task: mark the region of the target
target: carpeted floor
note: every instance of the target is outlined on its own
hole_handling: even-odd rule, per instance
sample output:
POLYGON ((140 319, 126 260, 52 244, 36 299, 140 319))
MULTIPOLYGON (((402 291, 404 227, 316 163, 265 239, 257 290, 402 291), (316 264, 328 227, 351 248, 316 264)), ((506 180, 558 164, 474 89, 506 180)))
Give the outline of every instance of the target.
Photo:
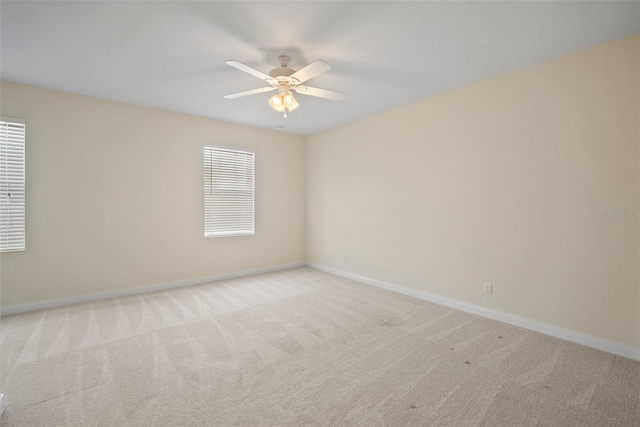
POLYGON ((476 426, 640 426, 640 364, 627 359, 306 268, 2 317, 2 386, 9 399, 2 426, 316 426, 476 426))

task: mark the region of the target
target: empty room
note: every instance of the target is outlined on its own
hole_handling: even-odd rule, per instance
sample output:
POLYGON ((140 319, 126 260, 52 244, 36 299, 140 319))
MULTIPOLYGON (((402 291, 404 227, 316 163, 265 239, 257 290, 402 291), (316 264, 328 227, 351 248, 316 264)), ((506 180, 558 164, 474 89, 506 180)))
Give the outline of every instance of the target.
POLYGON ((0 423, 3 427, 130 426, 451 426, 518 426, 640 427, 640 2, 632 1, 357 1, 0 1, 0 423))

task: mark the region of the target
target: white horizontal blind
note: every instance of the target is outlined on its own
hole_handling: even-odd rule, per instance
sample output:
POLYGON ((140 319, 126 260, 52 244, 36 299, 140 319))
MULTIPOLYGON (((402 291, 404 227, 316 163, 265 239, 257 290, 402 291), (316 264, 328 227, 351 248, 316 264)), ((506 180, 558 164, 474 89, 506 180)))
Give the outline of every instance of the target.
POLYGON ((204 147, 204 233, 205 237, 218 237, 254 235, 254 168, 255 156, 253 152, 213 147, 204 147))
POLYGON ((0 252, 19 251, 25 250, 25 124, 23 120, 4 117, 0 117, 0 252))

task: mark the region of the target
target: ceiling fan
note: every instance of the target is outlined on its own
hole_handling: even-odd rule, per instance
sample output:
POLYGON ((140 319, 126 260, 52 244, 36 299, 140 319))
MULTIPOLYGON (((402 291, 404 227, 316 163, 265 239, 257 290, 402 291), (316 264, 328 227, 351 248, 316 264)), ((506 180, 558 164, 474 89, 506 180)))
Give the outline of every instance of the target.
POLYGON ((289 56, 279 55, 280 67, 271 70, 268 75, 233 59, 224 63, 261 79, 271 86, 225 95, 225 99, 232 99, 255 94, 278 90, 278 94, 274 95, 268 102, 276 111, 283 112, 285 117, 287 112, 293 110, 299 106, 292 94, 292 90, 300 94, 340 101, 346 98, 346 94, 339 92, 301 85, 302 83, 331 69, 330 65, 325 61, 317 60, 297 71, 288 67, 291 60, 289 56))

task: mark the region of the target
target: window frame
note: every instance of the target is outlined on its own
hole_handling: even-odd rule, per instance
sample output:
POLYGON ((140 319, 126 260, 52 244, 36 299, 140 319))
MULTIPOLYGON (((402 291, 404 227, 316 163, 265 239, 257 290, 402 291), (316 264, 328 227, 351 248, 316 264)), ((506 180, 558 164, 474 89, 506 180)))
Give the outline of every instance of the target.
POLYGON ((256 173, 256 157, 255 150, 251 149, 231 146, 204 144, 202 151, 202 166, 203 178, 202 182, 203 186, 203 225, 204 231, 203 235, 205 239, 212 239, 234 237, 247 237, 256 235, 255 206, 256 193, 255 189, 256 173), (206 158, 206 152, 208 149, 230 151, 244 153, 250 153, 253 157, 253 164, 252 201, 251 207, 252 217, 252 231, 233 231, 213 233, 207 233, 206 230, 207 226, 206 211, 206 173, 207 169, 206 158))
POLYGON ((26 251, 27 229, 27 211, 26 207, 27 203, 27 199, 26 195, 27 191, 27 161, 26 159, 27 155, 26 144, 27 138, 26 121, 25 119, 6 116, 0 116, 0 122, 12 124, 22 125, 24 134, 23 143, 23 160, 22 171, 23 175, 22 182, 24 194, 24 200, 23 217, 24 223, 22 241, 22 246, 17 248, 3 248, 3 246, 0 242, 0 253, 21 252, 26 251))

